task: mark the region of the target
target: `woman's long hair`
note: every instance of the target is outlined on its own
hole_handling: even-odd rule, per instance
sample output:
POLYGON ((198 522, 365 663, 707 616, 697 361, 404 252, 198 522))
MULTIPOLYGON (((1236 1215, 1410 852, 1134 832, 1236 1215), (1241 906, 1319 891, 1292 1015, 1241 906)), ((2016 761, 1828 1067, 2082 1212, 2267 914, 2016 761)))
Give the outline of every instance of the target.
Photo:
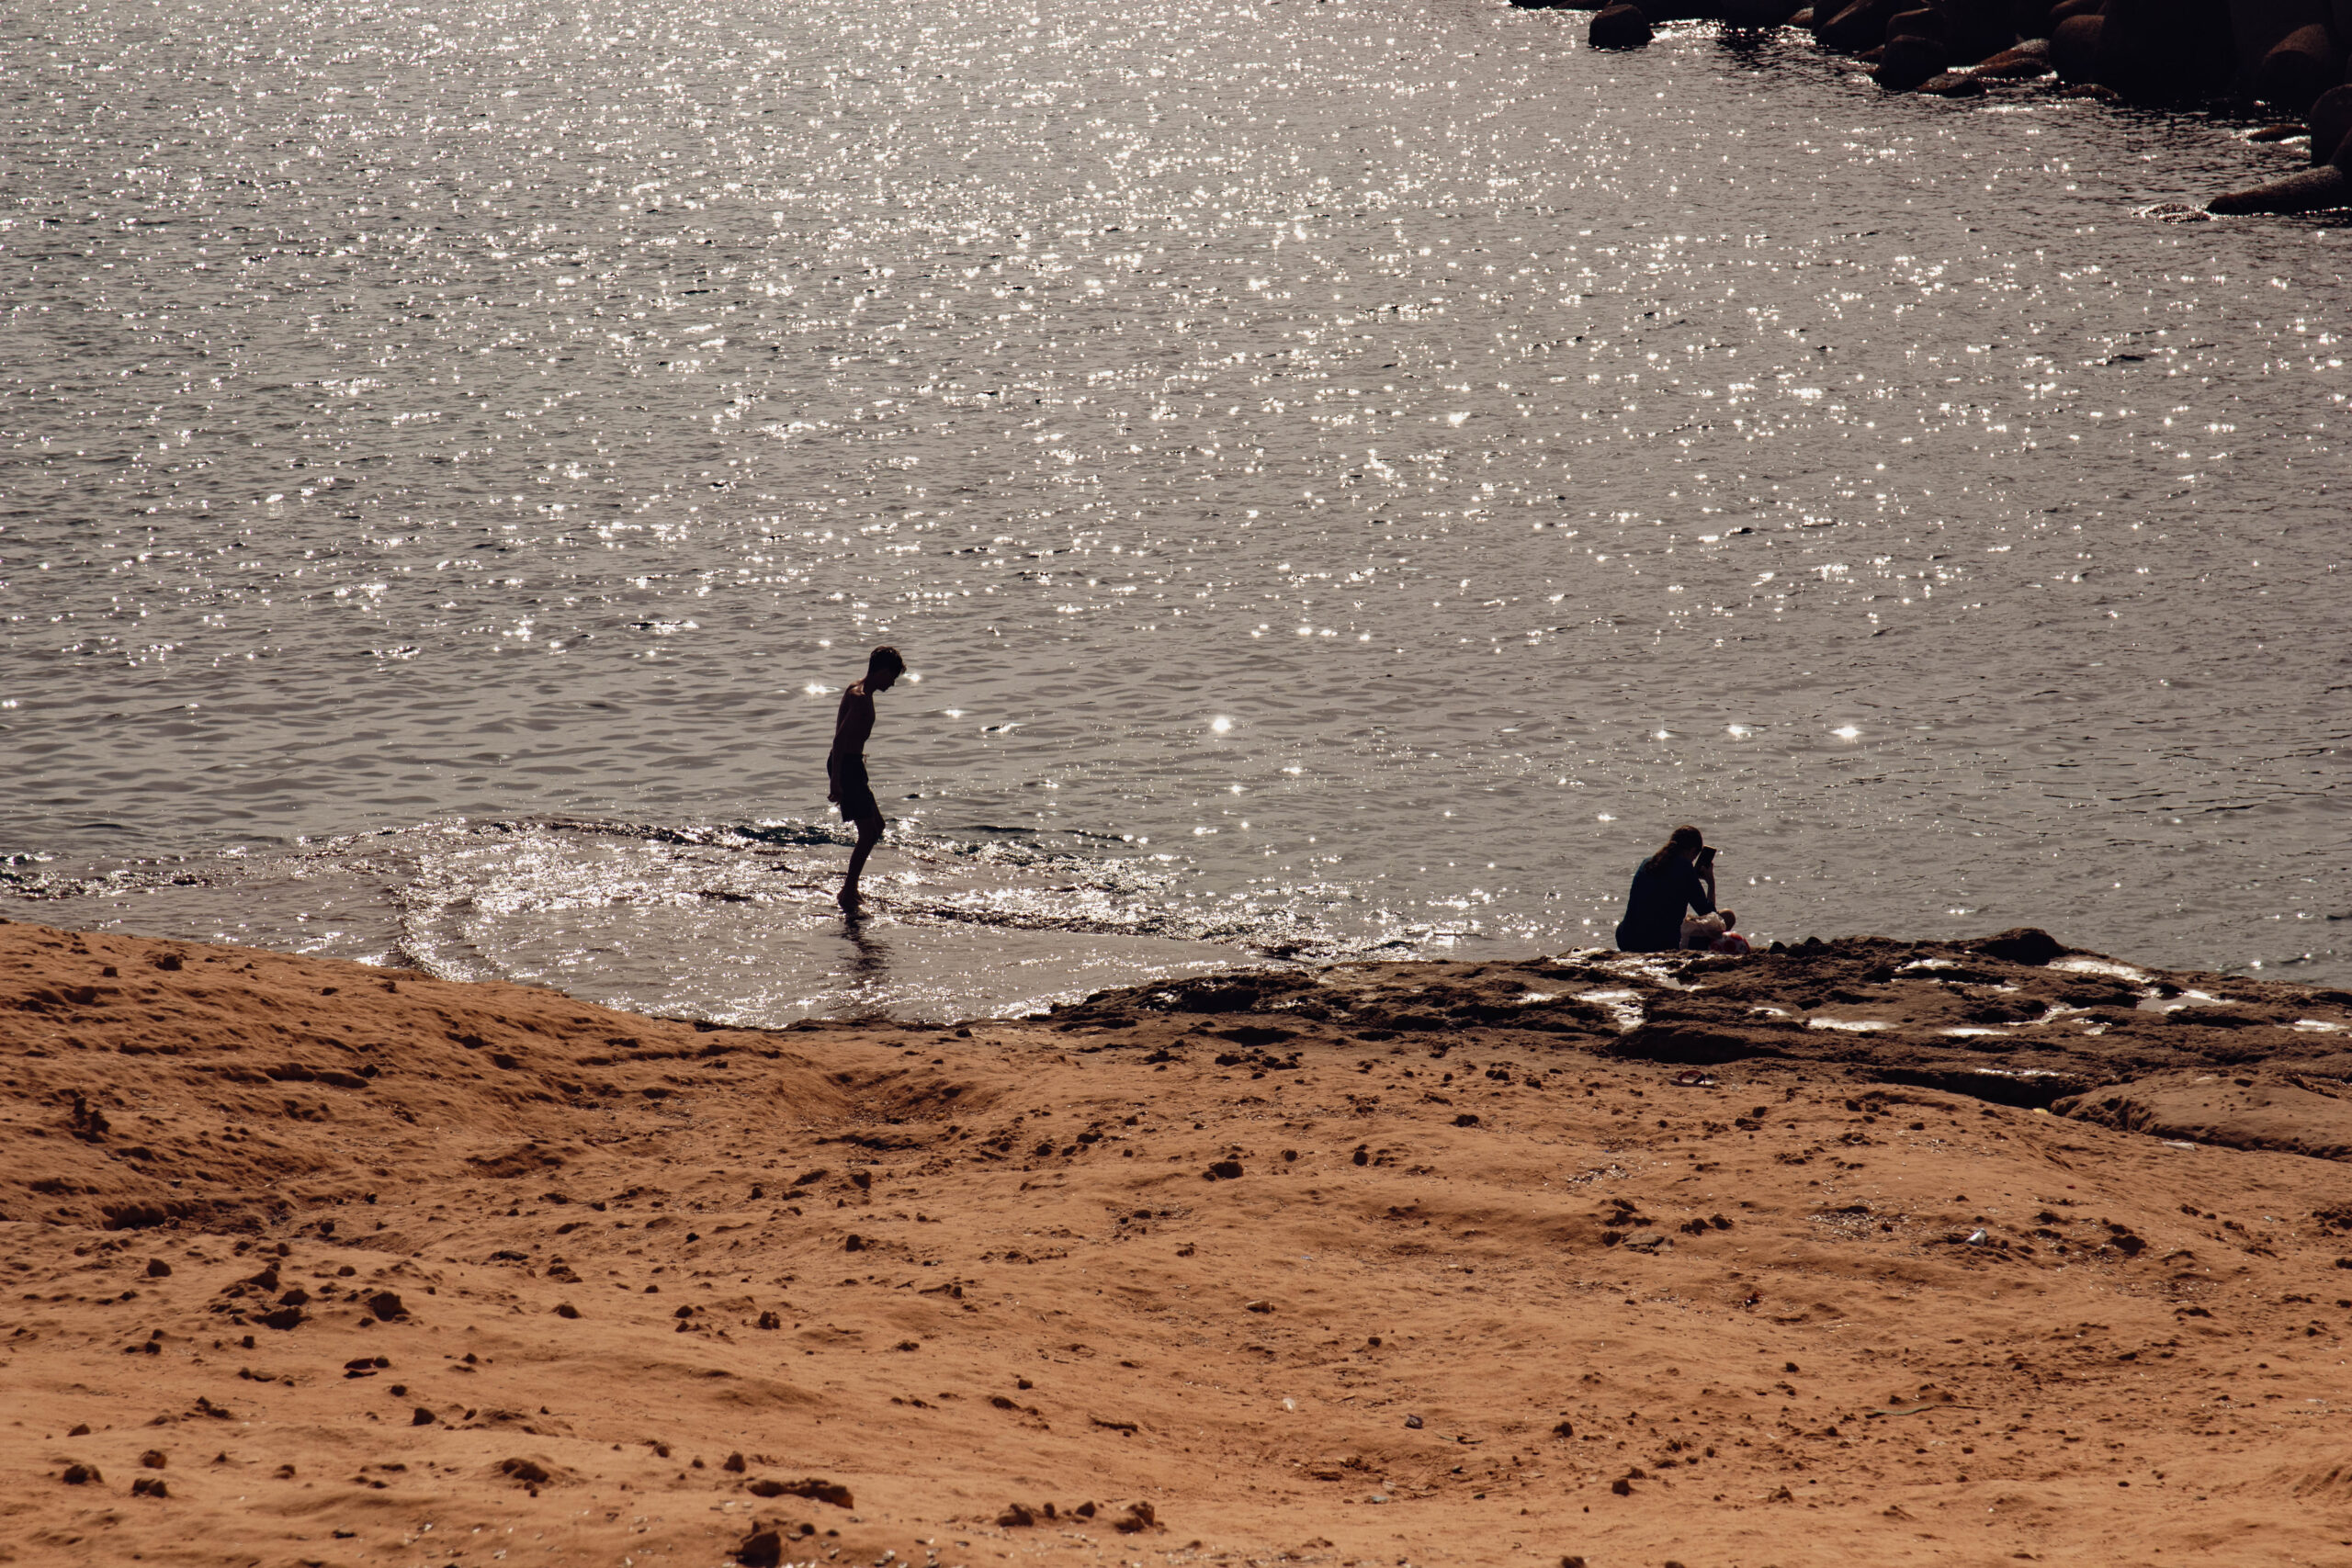
POLYGON ((1703 846, 1703 836, 1695 826, 1682 825, 1673 829, 1667 841, 1645 863, 1653 868, 1661 869, 1678 853, 1696 850, 1703 846))

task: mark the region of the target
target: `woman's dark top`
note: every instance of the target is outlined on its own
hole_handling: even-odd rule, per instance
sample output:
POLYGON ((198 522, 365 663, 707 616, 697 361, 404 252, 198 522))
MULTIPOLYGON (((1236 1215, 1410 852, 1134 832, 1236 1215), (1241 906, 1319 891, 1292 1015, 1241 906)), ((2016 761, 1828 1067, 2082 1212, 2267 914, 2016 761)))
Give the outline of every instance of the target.
POLYGON ((1678 858, 1653 858, 1641 862, 1631 885, 1626 913, 1616 929, 1616 946, 1623 952, 1670 951, 1679 948, 1681 921, 1686 906, 1700 916, 1713 913, 1715 908, 1693 865, 1678 858))

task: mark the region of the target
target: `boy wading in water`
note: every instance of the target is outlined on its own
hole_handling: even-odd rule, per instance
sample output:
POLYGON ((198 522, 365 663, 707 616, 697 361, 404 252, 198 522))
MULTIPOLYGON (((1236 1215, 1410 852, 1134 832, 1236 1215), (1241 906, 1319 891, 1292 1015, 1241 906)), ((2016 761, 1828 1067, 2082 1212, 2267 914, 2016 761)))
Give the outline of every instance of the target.
POLYGON ((868 857, 884 832, 885 821, 867 778, 863 750, 875 724, 874 694, 889 690, 906 667, 896 649, 883 645, 873 649, 865 676, 844 690, 838 711, 836 731, 827 763, 830 784, 829 798, 837 806, 843 820, 856 825, 858 836, 837 901, 846 915, 856 916, 860 906, 859 879, 868 857))

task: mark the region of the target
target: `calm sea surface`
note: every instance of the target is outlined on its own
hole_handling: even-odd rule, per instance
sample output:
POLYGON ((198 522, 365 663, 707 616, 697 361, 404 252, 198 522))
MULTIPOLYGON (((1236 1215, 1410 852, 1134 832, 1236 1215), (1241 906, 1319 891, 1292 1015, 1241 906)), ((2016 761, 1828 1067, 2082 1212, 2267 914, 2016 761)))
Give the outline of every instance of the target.
POLYGON ((1514 12, 1496 0, 933 4, 94 4, 11 7, 0 182, 0 908, 19 918, 248 942, 538 981, 625 1005, 754 1021, 872 1009, 933 1017, 1011 1010, 1159 972, 1291 955, 1527 953, 1605 942, 1634 861, 1685 818, 1720 843, 1727 898, 1760 935, 1974 933, 2022 923, 2137 959, 2352 983, 2350 234, 2320 220, 2165 224, 2145 209, 2267 178, 2301 153, 2247 145, 2234 126, 2041 99, 1971 106, 1887 96, 1809 44, 1681 26, 1637 55, 1587 51, 1581 14, 1514 12), (823 761, 839 691, 887 639, 921 675, 884 697, 870 761, 894 829, 875 864, 877 918, 853 942, 829 905, 848 840, 826 806, 823 761))

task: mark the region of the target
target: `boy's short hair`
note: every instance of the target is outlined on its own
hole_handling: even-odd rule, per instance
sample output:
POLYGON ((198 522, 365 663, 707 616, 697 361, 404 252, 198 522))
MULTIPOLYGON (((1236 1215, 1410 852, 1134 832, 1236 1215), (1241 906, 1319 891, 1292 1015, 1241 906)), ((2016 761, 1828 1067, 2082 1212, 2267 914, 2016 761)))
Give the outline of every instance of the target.
POLYGON ((869 657, 867 675, 894 677, 905 671, 905 660, 894 647, 883 645, 874 649, 869 657))

